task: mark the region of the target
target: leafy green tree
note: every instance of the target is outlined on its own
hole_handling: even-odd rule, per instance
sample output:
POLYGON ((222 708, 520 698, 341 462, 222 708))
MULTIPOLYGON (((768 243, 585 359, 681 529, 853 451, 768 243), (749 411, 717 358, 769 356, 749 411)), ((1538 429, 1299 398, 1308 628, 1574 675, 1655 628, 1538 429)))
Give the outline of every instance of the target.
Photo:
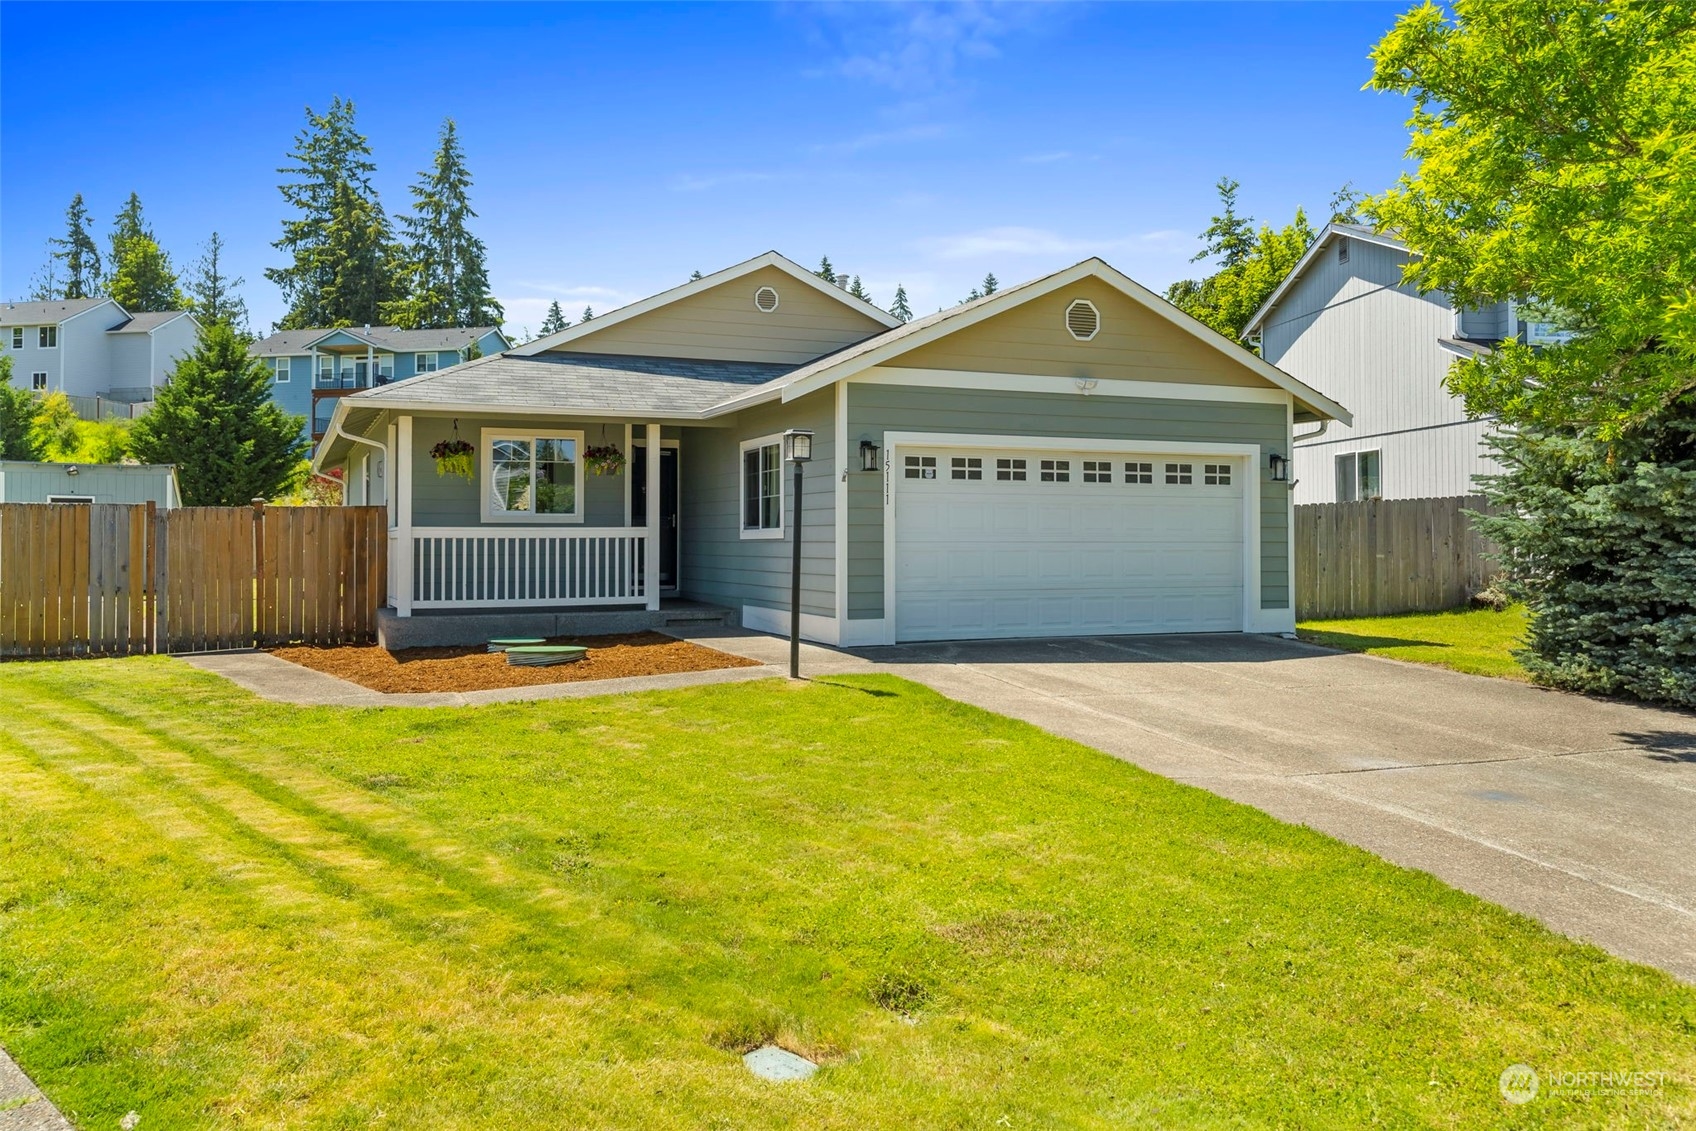
POLYGON ((65 277, 62 287, 53 286, 60 293, 50 296, 74 299, 94 297, 99 294, 102 268, 101 259, 89 227, 89 213, 82 196, 78 192, 66 210, 66 236, 49 240, 53 259, 64 263, 65 277))
POLYGON ((1638 425, 1667 426, 1660 418, 1696 390, 1696 65, 1696 8, 1686 0, 1607 0, 1566 6, 1505 0, 1457 0, 1451 11, 1429 3, 1404 14, 1373 51, 1373 88, 1413 97, 1409 154, 1418 168, 1364 208, 1376 225, 1392 229, 1419 254, 1406 269, 1410 281, 1464 306, 1532 298, 1567 313, 1575 338, 1555 348, 1506 347, 1453 368, 1448 383, 1474 415, 1495 414, 1516 425, 1596 429, 1600 438, 1622 436, 1638 425))
POLYGON ((133 191, 114 220, 108 259, 110 274, 106 281, 107 295, 131 313, 182 309, 186 302, 169 259, 145 221, 139 196, 133 191))
POLYGON ((416 328, 499 325, 505 316, 501 306, 489 292, 486 246, 469 230, 469 221, 477 217, 468 200, 471 181, 453 119, 448 117, 442 127, 432 169, 423 173, 411 190, 414 200, 412 214, 401 219, 407 236, 405 256, 408 294, 392 305, 391 321, 398 325, 416 328))
POLYGON ((381 322, 382 304, 392 303, 405 292, 397 277, 400 255, 371 178, 375 168, 367 138, 356 130, 354 103, 336 97, 323 115, 306 108, 306 125, 288 156, 293 163, 277 171, 293 178, 278 187, 285 201, 297 214, 283 222, 283 235, 273 246, 287 253, 292 261, 285 266, 265 269, 266 277, 280 288, 288 309, 278 327, 292 329, 381 322), (350 248, 358 252, 354 263, 344 259, 350 248))
POLYGON ((38 404, 37 398, 29 390, 11 387, 13 358, 9 353, 0 354, 0 459, 12 460, 39 461, 44 458, 44 447, 33 426, 38 404))
POLYGON ((898 285, 889 313, 902 323, 910 321, 913 315, 909 303, 907 294, 903 285, 898 285))
POLYGON ((838 276, 827 256, 822 256, 819 267, 814 274, 828 283, 837 284, 838 276))
POLYGON ((987 296, 995 294, 999 288, 999 281, 992 272, 986 274, 980 286, 982 295, 987 296))
POLYGON ((224 246, 220 233, 213 231, 200 258, 195 264, 187 283, 189 307, 203 325, 222 323, 230 326, 239 336, 248 337, 248 309, 238 290, 246 283, 242 277, 230 277, 224 266, 224 246))
POLYGON ((33 438, 43 454, 42 459, 65 460, 81 446, 81 422, 68 396, 62 391, 55 391, 38 401, 30 425, 33 438))
POLYGON ((591 306, 586 306, 580 318, 580 322, 590 322, 594 317, 594 313, 591 306))
POLYGON ((169 380, 158 392, 153 408, 136 422, 130 437, 133 456, 145 463, 175 463, 185 506, 242 505, 257 497, 269 499, 280 495, 296 478, 308 445, 302 434, 304 417, 287 415, 271 398, 272 372, 258 360, 248 357, 245 343, 223 322, 208 326, 196 349, 178 362, 169 380))
POLYGON ((1359 210, 1365 199, 1363 194, 1354 189, 1353 182, 1346 182, 1333 195, 1329 201, 1330 223, 1360 224, 1361 220, 1359 210))
POLYGON ((551 302, 544 320, 541 326, 540 335, 545 337, 562 331, 570 326, 570 321, 564 318, 559 302, 556 300, 551 302))
POLYGON ((1185 279, 1172 284, 1166 292, 1167 300, 1220 333, 1253 349, 1240 335, 1248 320, 1300 259, 1316 235, 1301 208, 1290 224, 1276 231, 1264 223, 1256 230, 1253 219, 1236 212, 1238 182, 1224 177, 1217 184, 1222 207, 1201 235, 1206 244, 1195 260, 1216 258, 1217 271, 1201 279, 1185 279))

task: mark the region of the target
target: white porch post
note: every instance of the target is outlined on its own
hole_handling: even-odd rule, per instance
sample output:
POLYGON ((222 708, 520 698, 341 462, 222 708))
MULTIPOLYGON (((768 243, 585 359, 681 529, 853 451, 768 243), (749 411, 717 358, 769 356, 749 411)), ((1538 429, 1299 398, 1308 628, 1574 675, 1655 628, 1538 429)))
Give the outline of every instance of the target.
POLYGON ((374 348, 368 342, 367 347, 367 371, 365 388, 372 388, 376 387, 375 373, 375 359, 374 348))
POLYGON ((391 474, 395 486, 397 510, 397 538, 394 550, 397 560, 398 592, 394 595, 397 616, 410 617, 412 613, 413 594, 412 531, 413 500, 412 433, 413 419, 411 415, 400 415, 397 424, 397 438, 394 465, 391 474))
POLYGON ((649 423, 645 425, 646 497, 644 572, 644 590, 647 610, 659 610, 660 604, 661 430, 659 424, 649 423))

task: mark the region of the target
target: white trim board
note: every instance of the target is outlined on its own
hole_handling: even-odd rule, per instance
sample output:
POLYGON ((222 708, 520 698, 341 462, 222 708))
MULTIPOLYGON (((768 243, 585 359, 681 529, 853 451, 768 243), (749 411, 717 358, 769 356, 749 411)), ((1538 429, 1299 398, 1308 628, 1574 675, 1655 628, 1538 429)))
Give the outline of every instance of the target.
POLYGON ((1294 403, 1292 393, 1276 388, 1120 379, 1087 380, 1072 377, 878 366, 843 379, 852 383, 1002 392, 1079 395, 1124 398, 1187 400, 1284 405, 1294 403))
MULTIPOLYGON (((743 605, 741 609, 742 626, 747 629, 787 637, 790 629, 790 614, 788 610, 767 608, 763 606, 743 605)), ((800 620, 800 634, 802 638, 815 642, 835 646, 839 643, 837 618, 802 612, 800 620)))

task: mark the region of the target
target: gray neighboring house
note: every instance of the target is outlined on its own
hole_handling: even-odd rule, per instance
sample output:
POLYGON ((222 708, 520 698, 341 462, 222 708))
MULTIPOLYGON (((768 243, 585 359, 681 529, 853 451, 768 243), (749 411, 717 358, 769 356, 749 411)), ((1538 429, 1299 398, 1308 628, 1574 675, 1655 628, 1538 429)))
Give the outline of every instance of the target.
POLYGON ((1335 422, 1295 437, 1297 504, 1464 496, 1475 493, 1472 477, 1500 470, 1482 444, 1493 422, 1468 418, 1459 400, 1442 383, 1454 359, 1487 352, 1510 337, 1536 344, 1560 340, 1561 334, 1549 324, 1522 320, 1514 303, 1503 302, 1479 309, 1457 309, 1443 292, 1421 293, 1401 278, 1413 253, 1397 239, 1354 224, 1330 223, 1244 329, 1247 336, 1258 340, 1263 358, 1303 382, 1324 389, 1351 407, 1354 423, 1335 422))
POLYGON ((173 509, 181 505, 174 465, 108 464, 83 464, 18 461, 0 461, 0 503, 155 503, 162 509, 173 509))
POLYGON ((13 384, 42 393, 63 392, 70 397, 132 403, 151 401, 179 358, 196 348, 202 327, 188 310, 131 314, 108 297, 0 304, 0 347, 13 358, 13 384))
POLYGON ((444 616, 614 606, 653 610, 671 593, 733 610, 747 628, 786 630, 795 520, 787 436, 810 431, 812 458, 804 467, 801 633, 834 644, 1147 632, 1280 632, 1294 629, 1291 495, 1280 471, 1296 424, 1351 419, 1342 406, 1199 323, 1097 258, 905 325, 773 251, 501 354, 337 399, 314 469, 344 471, 348 504, 386 504, 390 522, 389 626, 487 619, 444 616), (470 474, 440 473, 431 450, 455 438, 472 447, 470 474))

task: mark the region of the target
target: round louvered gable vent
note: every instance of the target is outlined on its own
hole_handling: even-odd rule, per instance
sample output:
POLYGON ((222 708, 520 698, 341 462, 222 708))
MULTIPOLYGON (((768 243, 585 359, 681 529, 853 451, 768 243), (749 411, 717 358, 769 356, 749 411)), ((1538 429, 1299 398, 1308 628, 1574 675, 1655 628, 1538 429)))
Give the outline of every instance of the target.
POLYGON ((779 304, 779 296, 775 289, 769 286, 762 286, 755 292, 754 301, 757 308, 763 312, 770 313, 776 310, 779 304))
POLYGON ((1081 341, 1091 340, 1100 330, 1100 316, 1093 304, 1087 300, 1075 300, 1067 307, 1065 315, 1066 327, 1073 337, 1081 341))

